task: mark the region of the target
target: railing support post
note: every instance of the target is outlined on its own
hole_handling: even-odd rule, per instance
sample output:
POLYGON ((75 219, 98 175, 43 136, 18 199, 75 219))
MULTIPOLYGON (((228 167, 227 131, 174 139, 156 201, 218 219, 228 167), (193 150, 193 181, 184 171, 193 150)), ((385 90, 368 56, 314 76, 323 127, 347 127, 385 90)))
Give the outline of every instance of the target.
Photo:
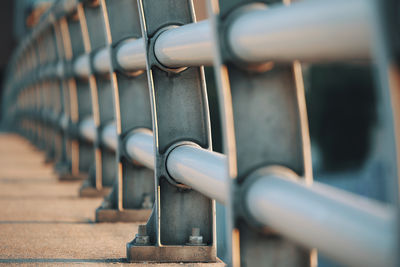
POLYGON ((101 144, 101 136, 102 128, 109 122, 113 120, 113 108, 111 98, 111 89, 107 80, 107 75, 95 75, 95 71, 93 65, 93 58, 98 49, 102 48, 105 44, 105 32, 103 28, 102 11, 98 2, 94 1, 84 1, 83 3, 79 3, 77 8, 85 55, 87 57, 89 70, 87 80, 90 91, 92 117, 94 122, 96 135, 93 145, 94 160, 92 169, 87 180, 83 184, 80 190, 80 195, 84 197, 102 197, 108 194, 115 178, 115 168, 108 168, 114 161, 115 156, 111 155, 102 149, 101 144))
POLYGON ((155 189, 156 199, 152 214, 144 230, 139 233, 133 241, 127 244, 127 257, 129 261, 178 262, 216 262, 215 207, 215 201, 210 199, 188 187, 174 181, 169 175, 166 169, 166 159, 170 151, 178 145, 186 142, 193 143, 207 149, 211 149, 211 141, 208 103, 203 70, 202 66, 177 69, 167 69, 156 60, 153 50, 154 43, 158 35, 164 30, 166 25, 180 25, 189 23, 194 20, 192 1, 157 1, 139 0, 138 2, 143 36, 147 53, 147 75, 150 93, 150 100, 152 109, 155 156, 155 189))
POLYGON ((274 62, 266 62, 259 64, 246 64, 232 54, 229 45, 226 41, 227 31, 231 21, 243 11, 254 9, 263 9, 267 6, 260 3, 248 4, 248 1, 236 1, 234 6, 230 1, 209 0, 209 11, 216 46, 214 50, 214 66, 220 102, 222 121, 224 145, 224 153, 227 155, 230 187, 230 196, 227 205, 227 245, 229 254, 225 259, 231 266, 259 266, 261 262, 266 266, 309 266, 314 264, 316 259, 314 254, 290 241, 271 230, 256 224, 243 208, 241 192, 244 184, 249 182, 252 173, 261 167, 276 165, 286 166, 312 184, 312 175, 309 134, 301 69, 300 63, 278 64, 274 62))
POLYGON ((151 131, 152 127, 151 120, 151 112, 146 75, 141 71, 130 73, 125 72, 116 64, 115 55, 120 43, 129 38, 139 38, 141 34, 140 25, 136 1, 132 0, 115 0, 107 1, 101 0, 100 4, 103 12, 107 57, 109 64, 109 85, 112 91, 112 97, 114 105, 115 123, 117 143, 116 156, 115 183, 111 194, 107 196, 102 204, 96 211, 96 222, 115 222, 119 221, 144 222, 149 218, 154 200, 154 176, 153 171, 132 161, 125 152, 125 141, 135 129, 142 128, 151 131), (125 14, 124 24, 119 20, 125 14))

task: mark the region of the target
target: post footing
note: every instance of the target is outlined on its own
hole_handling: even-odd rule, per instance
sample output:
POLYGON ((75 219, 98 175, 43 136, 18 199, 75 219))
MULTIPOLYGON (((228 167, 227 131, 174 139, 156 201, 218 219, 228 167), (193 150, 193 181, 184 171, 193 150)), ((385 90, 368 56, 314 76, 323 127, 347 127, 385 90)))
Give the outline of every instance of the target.
POLYGON ((170 263, 191 262, 210 263, 210 266, 226 266, 223 262, 216 257, 216 251, 215 247, 209 246, 160 246, 162 247, 154 246, 142 246, 136 245, 133 241, 127 244, 127 258, 128 262, 151 262, 170 263))
POLYGON ((80 181, 84 180, 88 178, 88 175, 86 174, 82 174, 74 175, 70 173, 61 173, 58 175, 58 179, 61 181, 80 181))
POLYGON ((152 210, 150 209, 129 209, 121 210, 100 208, 102 207, 96 209, 96 222, 106 222, 110 223, 115 222, 146 222, 150 216, 152 210))
POLYGON ((96 189, 96 188, 90 185, 86 185, 88 184, 84 182, 82 186, 79 191, 79 196, 81 197, 94 198, 98 198, 107 196, 111 191, 111 188, 109 187, 104 187, 100 189, 96 189))

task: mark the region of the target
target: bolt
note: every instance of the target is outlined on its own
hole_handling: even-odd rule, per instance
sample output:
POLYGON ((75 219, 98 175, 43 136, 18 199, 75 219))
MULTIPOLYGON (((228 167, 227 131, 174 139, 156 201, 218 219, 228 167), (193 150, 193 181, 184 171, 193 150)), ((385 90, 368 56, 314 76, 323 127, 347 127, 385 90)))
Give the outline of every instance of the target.
POLYGON ((192 228, 192 236, 200 236, 200 228, 192 228))
POLYGON ((138 230, 138 234, 136 234, 135 239, 135 244, 138 245, 148 245, 150 243, 149 239, 149 235, 148 237, 147 232, 146 225, 139 225, 138 230))
POLYGON ((147 230, 146 225, 139 225, 138 230, 139 237, 140 236, 146 236, 147 234, 147 230))
POLYGON ((151 209, 153 206, 153 201, 152 203, 150 194, 144 194, 143 197, 142 208, 145 209, 151 209))
POLYGON ((187 243, 187 245, 196 246, 204 246, 205 244, 203 242, 203 236, 200 235, 200 228, 192 228, 192 232, 190 236, 189 237, 189 243, 187 243))

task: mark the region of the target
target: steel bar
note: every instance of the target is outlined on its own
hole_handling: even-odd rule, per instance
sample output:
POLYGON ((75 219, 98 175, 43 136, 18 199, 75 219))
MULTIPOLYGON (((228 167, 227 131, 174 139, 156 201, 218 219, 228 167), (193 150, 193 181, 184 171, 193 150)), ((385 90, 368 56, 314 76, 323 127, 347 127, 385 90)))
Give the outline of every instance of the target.
POLYGON ((117 151, 118 141, 116 128, 115 123, 110 123, 103 128, 102 135, 102 142, 110 149, 115 152, 117 151))
POLYGON ((90 73, 90 65, 89 56, 85 54, 83 54, 76 59, 73 64, 74 73, 78 76, 84 78, 88 77, 90 73))
POLYGON ((371 32, 372 8, 372 2, 367 0, 341 0, 339 1, 305 1, 293 4, 288 7, 282 5, 265 9, 245 12, 233 21, 228 30, 228 41, 233 52, 237 57, 246 62, 261 62, 269 60, 285 61, 302 60, 310 61, 329 60, 366 59, 370 57, 371 32))
MULTIPOLYGON (((271 60, 278 61, 291 61, 295 60, 314 61, 362 60, 370 58, 370 38, 371 1, 357 0, 348 1, 340 0, 339 2, 323 1, 307 1, 294 4, 289 7, 281 5, 272 7, 268 9, 264 8, 250 9, 237 16, 228 28, 228 42, 232 51, 237 58, 249 63, 258 63, 271 60)), ((155 54, 160 63, 168 67, 212 65, 212 39, 209 20, 189 24, 164 31, 157 39, 155 43, 155 54)), ((124 69, 129 71, 145 69, 146 54, 143 39, 130 39, 122 43, 116 53, 117 62, 124 69)), ((98 51, 94 58, 94 68, 101 73, 106 73, 111 66, 108 50, 104 48, 98 51)), ((89 64, 88 57, 84 55, 77 58, 73 68, 78 76, 89 76, 89 64)))
POLYGON ((170 175, 177 181, 189 186, 203 194, 222 203, 226 203, 228 195, 227 176, 228 178, 226 158, 224 155, 194 146, 188 145, 183 145, 177 147, 170 152, 167 159, 167 169, 170 175))
POLYGON ((100 49, 95 55, 93 59, 93 65, 95 70, 99 73, 104 74, 109 73, 111 66, 109 51, 107 48, 102 48, 104 49, 100 49))
POLYGON ((394 213, 388 207, 359 196, 315 182, 311 186, 301 182, 284 178, 278 175, 268 175, 257 180, 250 186, 245 197, 246 207, 252 217, 261 223, 269 226, 286 236, 309 248, 316 248, 322 253, 348 266, 394 266, 394 213))
POLYGON ((155 43, 155 54, 158 60, 164 65, 170 67, 194 66, 207 65, 212 65, 212 37, 210 29, 209 21, 206 20, 201 22, 188 24, 183 26, 171 29, 164 32, 158 37, 155 43))
POLYGON ((153 137, 152 133, 148 130, 140 130, 131 135, 128 139, 126 143, 126 149, 127 153, 131 159, 136 161, 151 169, 154 169, 154 150, 153 137))
POLYGON ((79 131, 80 135, 88 141, 93 142, 96 140, 96 127, 94 122, 92 118, 87 118, 83 120, 82 120, 81 124, 80 122, 79 131))
POLYGON ((144 70, 146 67, 146 52, 144 42, 142 38, 136 39, 130 39, 122 43, 116 53, 117 62, 122 68, 129 71, 136 70, 144 70))

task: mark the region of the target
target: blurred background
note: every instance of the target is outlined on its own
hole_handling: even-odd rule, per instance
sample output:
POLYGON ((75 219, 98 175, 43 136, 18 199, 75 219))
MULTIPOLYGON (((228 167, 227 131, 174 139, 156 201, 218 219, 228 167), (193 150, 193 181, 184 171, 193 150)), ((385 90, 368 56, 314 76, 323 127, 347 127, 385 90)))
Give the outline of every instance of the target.
MULTIPOLYGON (((7 0, 5 1, 0 1, 0 29, 3 37, 0 43, 0 84, 3 83, 6 67, 14 49, 18 43, 30 29, 36 25, 40 18, 52 4, 55 0, 7 0)), ((1 91, 0 98, 3 94, 3 86, 1 86, 1 91)))

